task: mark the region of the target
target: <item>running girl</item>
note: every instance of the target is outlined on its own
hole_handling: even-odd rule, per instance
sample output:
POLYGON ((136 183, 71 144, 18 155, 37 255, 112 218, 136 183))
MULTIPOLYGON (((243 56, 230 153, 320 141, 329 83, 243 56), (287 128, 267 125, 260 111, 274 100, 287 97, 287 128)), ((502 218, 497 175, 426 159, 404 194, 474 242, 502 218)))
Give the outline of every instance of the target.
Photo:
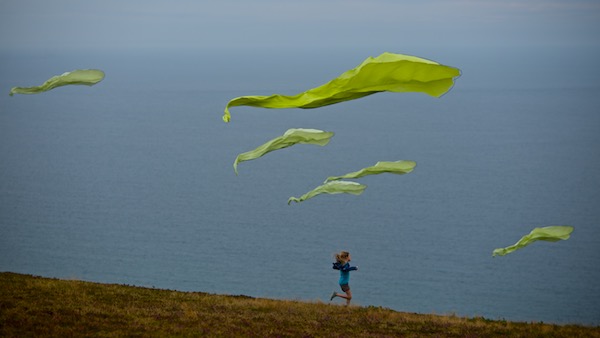
POLYGON ((346 305, 349 305, 352 298, 352 294, 349 285, 349 279, 350 275, 349 272, 354 270, 358 270, 358 267, 354 267, 350 266, 351 257, 348 251, 342 251, 336 254, 335 255, 336 262, 333 263, 333 269, 340 271, 340 275, 339 282, 340 287, 345 294, 338 293, 334 291, 330 298, 330 301, 337 297, 346 299, 346 305))

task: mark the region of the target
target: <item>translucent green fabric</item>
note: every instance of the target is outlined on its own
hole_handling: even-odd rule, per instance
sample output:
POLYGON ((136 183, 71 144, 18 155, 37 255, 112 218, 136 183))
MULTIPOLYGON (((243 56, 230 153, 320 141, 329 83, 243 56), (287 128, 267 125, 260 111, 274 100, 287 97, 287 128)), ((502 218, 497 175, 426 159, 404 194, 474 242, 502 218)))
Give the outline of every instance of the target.
POLYGON ((549 227, 536 228, 532 230, 529 234, 522 237, 518 242, 513 245, 508 247, 495 249, 493 252, 493 256, 499 255, 502 256, 524 247, 536 241, 541 240, 547 241, 554 242, 561 240, 565 240, 569 238, 571 233, 573 230, 573 226, 547 226, 549 227))
POLYGON ((342 179, 353 179, 363 177, 369 175, 375 175, 384 173, 403 174, 409 173, 416 167, 416 162, 410 161, 401 160, 393 162, 382 161, 378 162, 373 166, 362 169, 358 171, 349 173, 341 176, 332 176, 327 178, 325 182, 327 182, 342 179))
POLYGON ((288 206, 293 201, 297 203, 302 202, 318 195, 323 194, 337 194, 344 193, 356 195, 360 195, 368 186, 354 182, 344 181, 332 181, 322 185, 303 195, 299 198, 293 197, 288 198, 288 206))
POLYGON ((271 140, 253 150, 240 154, 236 158, 233 165, 236 175, 238 174, 237 167, 240 162, 256 159, 272 151, 289 147, 296 144, 310 144, 323 146, 329 143, 330 139, 334 136, 334 132, 327 132, 315 129, 306 129, 298 128, 296 129, 289 129, 281 136, 271 140))
POLYGON ((229 101, 224 110, 223 120, 229 123, 231 116, 228 108, 236 106, 249 106, 267 108, 315 108, 355 99, 383 91, 398 92, 421 92, 437 97, 441 96, 453 86, 454 78, 460 76, 460 70, 418 57, 400 54, 384 53, 375 58, 370 57, 357 67, 345 72, 338 77, 323 85, 292 96, 276 94, 269 96, 244 96, 235 98, 229 101))
POLYGON ((13 87, 8 95, 12 96, 15 94, 34 94, 44 92, 60 86, 71 85, 86 85, 91 86, 101 81, 105 75, 101 70, 86 69, 84 70, 75 70, 70 72, 66 72, 61 75, 53 76, 41 85, 32 87, 13 87))

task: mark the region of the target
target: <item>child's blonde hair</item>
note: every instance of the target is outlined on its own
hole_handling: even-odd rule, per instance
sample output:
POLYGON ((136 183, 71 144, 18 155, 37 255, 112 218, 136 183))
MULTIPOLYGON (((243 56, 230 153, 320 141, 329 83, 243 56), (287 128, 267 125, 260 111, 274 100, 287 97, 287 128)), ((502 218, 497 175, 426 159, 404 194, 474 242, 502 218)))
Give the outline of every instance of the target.
POLYGON ((342 263, 343 264, 347 263, 350 253, 346 251, 342 251, 340 252, 335 254, 335 258, 338 263, 342 263))

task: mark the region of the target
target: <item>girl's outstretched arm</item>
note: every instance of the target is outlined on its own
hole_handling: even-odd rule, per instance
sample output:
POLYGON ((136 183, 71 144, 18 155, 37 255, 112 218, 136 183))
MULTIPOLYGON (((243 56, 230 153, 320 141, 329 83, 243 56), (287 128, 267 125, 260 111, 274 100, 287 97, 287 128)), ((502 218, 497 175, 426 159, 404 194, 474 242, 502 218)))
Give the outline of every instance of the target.
POLYGON ((358 268, 357 267, 353 267, 348 264, 350 263, 347 263, 343 266, 342 266, 340 270, 345 272, 350 271, 358 270, 358 268))

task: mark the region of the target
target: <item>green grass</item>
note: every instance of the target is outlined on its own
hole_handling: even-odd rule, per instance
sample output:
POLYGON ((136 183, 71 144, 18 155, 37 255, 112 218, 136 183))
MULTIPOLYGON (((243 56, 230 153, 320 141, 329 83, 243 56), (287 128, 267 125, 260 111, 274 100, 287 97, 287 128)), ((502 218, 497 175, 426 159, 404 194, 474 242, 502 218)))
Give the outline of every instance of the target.
POLYGON ((11 273, 0 273, 0 337, 53 336, 59 337, 82 336, 134 336, 147 337, 186 336, 323 337, 496 337, 600 337, 600 327, 495 321, 482 318, 465 318, 449 316, 404 313, 378 307, 369 307, 332 305, 320 302, 309 302, 263 299, 240 296, 230 296, 193 292, 185 292, 68 280, 58 280, 11 273))

